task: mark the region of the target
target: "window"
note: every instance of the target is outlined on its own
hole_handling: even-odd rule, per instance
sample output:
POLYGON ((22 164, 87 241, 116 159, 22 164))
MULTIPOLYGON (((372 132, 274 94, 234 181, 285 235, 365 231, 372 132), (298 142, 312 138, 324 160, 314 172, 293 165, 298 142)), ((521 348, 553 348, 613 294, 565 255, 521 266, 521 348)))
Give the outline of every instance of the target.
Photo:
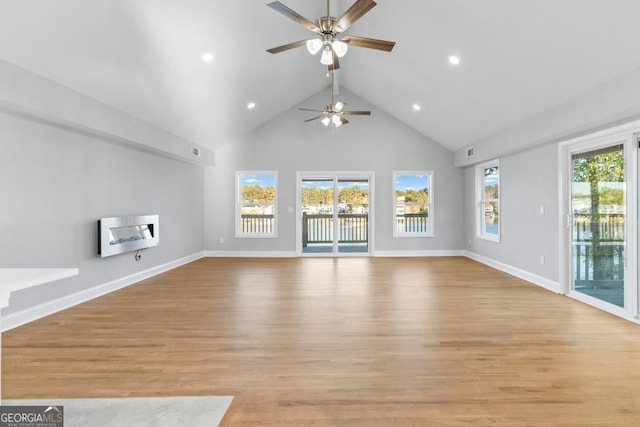
POLYGON ((236 217, 236 237, 277 237, 277 223, 276 219, 277 205, 277 172, 237 172, 236 217))
POLYGON ((434 237, 433 212, 433 172, 429 171, 420 171, 418 172, 394 172, 393 176, 394 184, 394 237, 434 237))
POLYGON ((477 187, 476 194, 476 201, 477 211, 476 215, 477 221, 477 237, 497 242, 500 242, 500 218, 501 214, 500 205, 500 185, 499 162, 497 160, 476 166, 476 183, 477 187))

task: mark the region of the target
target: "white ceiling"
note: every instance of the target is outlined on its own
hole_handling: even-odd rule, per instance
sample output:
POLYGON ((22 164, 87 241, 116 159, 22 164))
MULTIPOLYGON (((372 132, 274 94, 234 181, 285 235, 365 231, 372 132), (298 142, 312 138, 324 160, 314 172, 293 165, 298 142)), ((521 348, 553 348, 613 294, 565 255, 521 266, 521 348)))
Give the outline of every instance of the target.
MULTIPOLYGON (((271 56, 265 49, 309 37, 313 34, 265 5, 271 0, 0 0, 0 57, 211 149, 228 143, 311 96, 329 84, 324 66, 302 48, 271 56), (209 49, 215 54, 215 61, 206 65, 200 55, 209 49), (258 103, 254 111, 245 109, 249 100, 258 103)), ((639 39, 640 0, 378 0, 378 5, 344 33, 398 42, 391 53, 353 47, 341 61, 340 85, 454 151, 557 105, 640 66, 639 39), (452 53, 461 57, 461 64, 455 68, 446 60, 452 53), (411 108, 416 102, 423 106, 419 113, 411 108)), ((286 5, 313 21, 324 12, 325 0, 281 0, 286 5)), ((333 16, 341 15, 355 0, 332 0, 333 16)), ((367 126, 364 119, 353 125, 367 126)))

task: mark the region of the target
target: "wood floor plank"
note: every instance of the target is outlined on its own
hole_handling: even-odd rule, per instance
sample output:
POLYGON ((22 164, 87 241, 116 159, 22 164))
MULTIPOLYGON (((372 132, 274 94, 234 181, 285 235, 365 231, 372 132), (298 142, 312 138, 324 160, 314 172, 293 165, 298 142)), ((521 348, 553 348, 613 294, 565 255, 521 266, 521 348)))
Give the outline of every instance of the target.
POLYGON ((203 259, 3 334, 3 398, 48 398, 206 395, 235 395, 222 426, 609 426, 637 425, 640 418, 640 327, 462 257, 398 258, 203 259))

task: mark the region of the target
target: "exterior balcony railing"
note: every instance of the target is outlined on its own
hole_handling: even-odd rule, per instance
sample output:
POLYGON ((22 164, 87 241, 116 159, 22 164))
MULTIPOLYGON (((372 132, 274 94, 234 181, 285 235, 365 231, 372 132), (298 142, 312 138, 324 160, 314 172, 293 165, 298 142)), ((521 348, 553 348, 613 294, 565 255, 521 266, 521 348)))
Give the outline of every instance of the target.
MULTIPOLYGON (((334 234, 334 219, 333 214, 317 214, 303 213, 302 220, 302 243, 304 248, 309 244, 325 244, 333 242, 334 234)), ((338 243, 367 243, 369 239, 369 216, 366 212, 361 214, 351 213, 338 213, 339 228, 338 243)), ((243 214, 241 224, 243 233, 253 233, 264 234, 273 232, 275 225, 274 215, 264 214, 243 214)), ((396 216, 396 226, 401 227, 404 231, 411 232, 427 231, 429 226, 429 217, 423 214, 405 214, 396 216)))
POLYGON ((243 233, 247 233, 266 234, 273 233, 275 229, 275 218, 273 214, 241 214, 241 229, 243 233))
POLYGON ((604 288, 621 288, 624 280, 625 233, 625 214, 600 214, 597 222, 594 222, 589 214, 574 214, 572 230, 573 254, 573 270, 575 285, 579 287, 604 288))
MULTIPOLYGON (((302 246, 306 248, 309 243, 332 243, 334 236, 334 219, 332 214, 313 214, 303 213, 302 222, 302 246)), ((339 228, 338 243, 367 243, 369 238, 368 234, 368 214, 354 214, 338 213, 339 228)))
POLYGON ((403 233, 421 233, 429 231, 430 224, 428 215, 425 213, 406 213, 404 214, 396 214, 396 232, 403 233))

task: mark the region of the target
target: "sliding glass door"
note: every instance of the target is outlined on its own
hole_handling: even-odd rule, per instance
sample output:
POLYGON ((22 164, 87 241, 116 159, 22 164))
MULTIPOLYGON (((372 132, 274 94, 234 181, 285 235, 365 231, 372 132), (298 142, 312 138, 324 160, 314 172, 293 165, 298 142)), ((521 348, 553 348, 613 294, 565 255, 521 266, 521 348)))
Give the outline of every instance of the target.
POLYGON ((309 178, 302 180, 301 189, 301 198, 299 203, 301 207, 302 233, 301 241, 303 253, 334 253, 334 215, 336 211, 335 206, 334 187, 334 183, 333 179, 323 178, 309 178))
POLYGON ((299 174, 299 192, 298 211, 300 215, 298 220, 299 242, 300 252, 304 254, 357 254, 370 253, 370 175, 352 176, 317 174, 299 174))
POLYGON ((336 242, 338 252, 345 253, 369 253, 369 182, 367 177, 362 179, 337 179, 337 200, 338 204, 337 227, 337 238, 336 242))
POLYGON ((639 220, 638 193, 640 174, 638 167, 638 134, 640 130, 640 121, 570 140, 560 144, 559 151, 560 159, 562 224, 560 237, 563 250, 561 261, 562 292, 585 303, 626 318, 638 318, 638 299, 640 284, 638 280, 638 264, 639 220))
POLYGON ((625 266, 627 238, 626 233, 626 178, 624 144, 614 144, 592 148, 587 151, 572 153, 571 158, 572 171, 571 194, 571 211, 572 285, 573 291, 621 308, 625 308, 625 266))

